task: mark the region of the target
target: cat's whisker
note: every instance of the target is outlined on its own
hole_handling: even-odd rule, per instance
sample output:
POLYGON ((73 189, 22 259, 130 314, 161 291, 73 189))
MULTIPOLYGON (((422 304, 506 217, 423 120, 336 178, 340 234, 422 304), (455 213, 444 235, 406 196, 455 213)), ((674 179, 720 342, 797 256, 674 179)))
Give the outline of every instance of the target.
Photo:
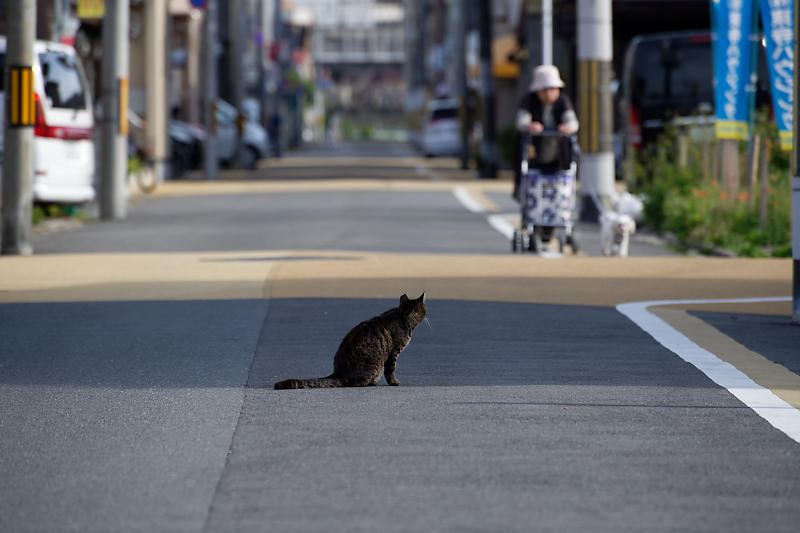
POLYGON ((432 326, 430 321, 427 316, 424 319, 424 321, 429 328, 430 329, 432 330, 432 326))

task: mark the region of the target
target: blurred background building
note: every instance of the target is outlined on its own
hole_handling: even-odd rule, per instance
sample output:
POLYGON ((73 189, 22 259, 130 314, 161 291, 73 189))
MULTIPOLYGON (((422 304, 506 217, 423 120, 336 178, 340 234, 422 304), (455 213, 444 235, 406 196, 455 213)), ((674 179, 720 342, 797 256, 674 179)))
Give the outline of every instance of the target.
MULTIPOLYGON (((478 90, 478 61, 477 0, 232 0, 219 3, 217 62, 219 96, 240 110, 248 99, 259 104, 258 115, 264 126, 275 113, 280 114, 284 144, 292 147, 306 140, 323 139, 333 124, 340 135, 374 135, 391 130, 398 134, 419 129, 423 106, 433 98, 459 97, 478 90)), ((496 98, 496 121, 500 141, 512 125, 518 99, 527 89, 532 68, 541 61, 542 0, 490 0, 492 28, 492 77, 496 98)), ((168 114, 193 124, 200 121, 202 104, 200 51, 204 10, 192 7, 190 0, 162 0, 168 18, 167 55, 168 114)), ((37 37, 74 44, 83 61, 97 97, 100 93, 102 0, 37 0, 37 37)), ((625 48, 636 34, 709 27, 709 0, 613 0, 614 69, 619 73, 625 48)), ((576 0, 553 0, 553 62, 559 67, 570 95, 576 94, 576 0)), ((130 0, 130 107, 138 114, 145 115, 146 32, 143 0, 130 0)), ((472 99, 472 120, 479 118, 480 100, 472 99)), ((3 31, 4 13, 0 9, 0 35, 3 31)))

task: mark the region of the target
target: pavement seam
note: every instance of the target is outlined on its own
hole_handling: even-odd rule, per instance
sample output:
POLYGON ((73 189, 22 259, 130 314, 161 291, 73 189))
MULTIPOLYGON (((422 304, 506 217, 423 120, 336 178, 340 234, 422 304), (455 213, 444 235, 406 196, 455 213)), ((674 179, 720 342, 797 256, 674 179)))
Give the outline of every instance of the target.
POLYGON ((693 365, 714 382, 727 390, 756 413, 796 442, 800 444, 800 411, 727 361, 704 348, 651 311, 650 307, 670 305, 688 305, 714 303, 752 303, 768 301, 784 301, 792 299, 785 297, 776 298, 756 298, 705 300, 665 300, 623 303, 616 306, 617 310, 651 336, 659 343, 685 361, 693 365))
POLYGON ((266 307, 251 359, 244 384, 241 390, 241 400, 235 426, 231 436, 224 464, 217 480, 207 511, 202 530, 205 532, 210 531, 211 520, 217 495, 221 493, 224 480, 229 468, 234 449, 234 445, 240 432, 248 392, 251 388, 251 378, 258 352, 267 329, 267 324, 272 312, 271 297, 271 276, 280 264, 279 260, 268 264, 262 292, 266 307))

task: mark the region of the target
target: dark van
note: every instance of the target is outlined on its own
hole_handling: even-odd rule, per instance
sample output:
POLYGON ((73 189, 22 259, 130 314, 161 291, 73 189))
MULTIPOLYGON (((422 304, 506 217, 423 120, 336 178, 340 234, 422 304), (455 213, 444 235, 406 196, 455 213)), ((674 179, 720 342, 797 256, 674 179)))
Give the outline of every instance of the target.
MULTIPOLYGON (((710 32, 706 30, 654 34, 637 36, 630 43, 625 54, 622 77, 618 94, 620 126, 622 130, 624 146, 637 149, 655 141, 663 131, 666 121, 679 117, 684 117, 684 122, 691 122, 692 118, 704 114, 713 116, 714 101, 712 41, 710 32)), ((769 105, 769 82, 765 58, 764 47, 760 45, 759 52, 756 106, 769 105)))

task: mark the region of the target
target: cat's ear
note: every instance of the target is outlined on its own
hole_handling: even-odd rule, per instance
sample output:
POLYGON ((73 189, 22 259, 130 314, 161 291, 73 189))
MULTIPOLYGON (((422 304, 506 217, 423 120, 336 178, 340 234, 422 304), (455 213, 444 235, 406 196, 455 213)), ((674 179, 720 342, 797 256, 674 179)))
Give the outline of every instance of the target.
POLYGON ((400 298, 400 304, 402 305, 406 304, 410 301, 406 294, 403 294, 400 298))
POLYGON ((419 298, 416 300, 419 302, 425 303, 425 293, 423 292, 419 298))

